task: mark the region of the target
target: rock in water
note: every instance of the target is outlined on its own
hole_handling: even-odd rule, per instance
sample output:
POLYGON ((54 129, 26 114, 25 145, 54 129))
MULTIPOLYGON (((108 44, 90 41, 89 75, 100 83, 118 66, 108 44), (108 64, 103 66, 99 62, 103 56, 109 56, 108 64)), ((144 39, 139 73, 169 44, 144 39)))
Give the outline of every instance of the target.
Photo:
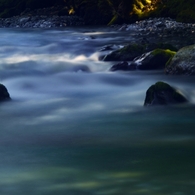
POLYGON ((122 48, 112 52, 107 55, 102 59, 105 61, 132 61, 135 57, 139 56, 145 52, 145 47, 147 47, 142 45, 136 44, 132 43, 134 44, 130 44, 122 48))
POLYGON ((145 99, 144 106, 162 105, 166 105, 184 103, 188 102, 188 101, 181 93, 171 86, 168 84, 160 81, 155 84, 149 87, 149 88, 146 93, 146 97, 145 99))
POLYGON ((150 52, 146 53, 145 53, 139 57, 133 60, 137 64, 137 68, 141 70, 148 70, 163 69, 165 68, 165 64, 171 59, 172 59, 176 52, 166 49, 167 50, 161 49, 156 49, 150 52))
POLYGON ((169 61, 166 66, 165 71, 168 74, 182 74, 191 75, 195 75, 195 45, 191 45, 191 46, 184 47, 178 51, 172 59, 172 60, 169 61))
POLYGON ((133 63, 129 63, 125 61, 118 63, 114 65, 110 68, 110 71, 116 71, 121 70, 125 71, 136 70, 136 66, 138 66, 136 64, 132 62, 133 63))
POLYGON ((11 99, 6 87, 2 84, 0 84, 0 102, 10 100, 11 99))

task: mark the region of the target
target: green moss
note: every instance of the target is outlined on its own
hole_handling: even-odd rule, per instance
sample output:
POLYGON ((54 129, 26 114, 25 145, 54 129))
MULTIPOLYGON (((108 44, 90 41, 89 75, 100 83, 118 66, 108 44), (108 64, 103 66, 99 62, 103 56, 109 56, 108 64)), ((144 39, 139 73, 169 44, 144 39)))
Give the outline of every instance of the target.
POLYGON ((165 50, 161 49, 155 49, 152 53, 153 55, 157 55, 161 54, 167 57, 173 57, 174 56, 176 52, 172 51, 168 49, 165 50))
POLYGON ((134 44, 130 44, 126 46, 119 50, 119 51, 121 54, 133 52, 144 52, 145 48, 145 46, 144 45, 134 44))
POLYGON ((152 53, 155 57, 155 59, 153 60, 157 61, 153 63, 163 63, 165 66, 166 67, 170 62, 176 53, 175 51, 172 51, 168 49, 165 50, 161 49, 155 49, 152 53))

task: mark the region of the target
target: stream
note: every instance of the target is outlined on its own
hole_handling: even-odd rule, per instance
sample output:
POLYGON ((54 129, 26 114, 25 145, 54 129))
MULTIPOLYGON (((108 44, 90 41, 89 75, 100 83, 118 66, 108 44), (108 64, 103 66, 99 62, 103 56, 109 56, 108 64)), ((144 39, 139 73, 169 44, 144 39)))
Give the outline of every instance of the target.
POLYGON ((102 27, 70 27, 58 29, 0 29, 0 82, 5 85, 10 94, 12 101, 0 104, 0 195, 120 195, 190 195, 195 194, 195 105, 195 78, 187 76, 177 76, 165 75, 163 71, 148 71, 108 72, 114 62, 107 62, 99 61, 100 51, 103 46, 111 44, 121 45, 136 39, 131 32, 120 32, 113 29, 102 27), (158 81, 166 82, 182 91, 190 101, 188 105, 157 107, 143 107, 146 91, 149 87, 158 81))

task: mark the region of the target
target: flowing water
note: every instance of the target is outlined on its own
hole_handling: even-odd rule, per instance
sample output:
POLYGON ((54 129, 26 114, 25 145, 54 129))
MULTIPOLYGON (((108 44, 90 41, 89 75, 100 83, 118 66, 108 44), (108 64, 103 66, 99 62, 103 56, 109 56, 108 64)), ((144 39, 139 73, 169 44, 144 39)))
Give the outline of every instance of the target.
POLYGON ((118 72, 112 73, 108 71, 113 63, 98 61, 99 51, 104 45, 113 44, 119 45, 135 39, 128 33, 112 31, 105 28, 67 28, 61 30, 57 29, 49 30, 0 29, 0 82, 6 86, 13 101, 0 104, 0 195, 126 195, 190 195, 195 194, 195 99, 194 77, 164 75, 163 71, 153 71, 147 72, 135 71, 127 73, 118 72), (145 93, 149 86, 158 81, 164 81, 178 88, 187 96, 190 101, 188 105, 166 107, 148 108, 143 107, 145 93))

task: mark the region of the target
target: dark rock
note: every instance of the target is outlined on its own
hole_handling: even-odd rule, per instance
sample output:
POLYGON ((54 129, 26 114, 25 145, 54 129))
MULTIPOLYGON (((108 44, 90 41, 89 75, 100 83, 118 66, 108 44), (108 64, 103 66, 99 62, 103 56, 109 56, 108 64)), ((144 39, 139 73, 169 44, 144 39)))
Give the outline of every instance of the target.
POLYGON ((114 71, 123 70, 123 71, 136 70, 136 64, 134 63, 129 63, 125 61, 123 62, 121 62, 112 66, 110 69, 110 71, 114 71))
MULTIPOLYGON (((143 33, 145 32, 146 33, 153 31, 154 32, 163 32, 168 34, 172 34, 174 32, 180 33, 180 35, 187 32, 190 33, 195 27, 193 23, 186 23, 178 22, 170 18, 151 18, 153 19, 149 19, 138 21, 135 23, 127 25, 126 24, 124 29, 127 31, 139 31, 143 33)), ((119 29, 122 28, 121 26, 119 29)))
POLYGON ((150 42, 146 39, 142 38, 143 39, 137 39, 137 43, 131 43, 123 47, 121 46, 118 47, 120 48, 108 54, 101 58, 102 60, 107 61, 133 61, 136 57, 140 56, 144 53, 157 49, 157 48, 167 50, 177 51, 177 48, 176 48, 170 44, 164 43, 156 43, 150 42))
POLYGON ((0 84, 0 102, 10 100, 11 99, 9 94, 6 88, 3 84, 0 84))
POLYGON ((143 54, 139 57, 133 60, 137 64, 137 68, 141 70, 148 70, 163 69, 165 68, 165 64, 174 56, 176 52, 175 52, 168 50, 159 49, 155 49, 155 50, 143 54))
POLYGON ((54 15, 53 8, 50 8, 46 9, 41 9, 39 10, 26 13, 24 13, 21 15, 19 15, 7 18, 1 18, 0 21, 0 27, 5 27, 10 28, 8 27, 15 28, 49 28, 56 27, 75 26, 79 26, 84 24, 83 19, 79 17, 74 15, 64 16, 54 15))
POLYGON ((105 61, 131 61, 136 57, 140 55, 145 52, 145 46, 137 44, 130 44, 118 50, 114 51, 107 55, 102 59, 105 61))
POLYGON ((189 101, 178 91, 174 88, 168 84, 163 82, 157 82, 157 83, 149 87, 149 88, 146 93, 146 97, 145 99, 144 106, 165 105, 176 104, 185 103, 189 101))
POLYGON ((120 49, 124 47, 121 45, 117 45, 113 44, 115 45, 111 44, 110 45, 106 45, 99 49, 101 50, 99 50, 100 52, 107 51, 115 50, 120 49))
POLYGON ((166 66, 165 71, 168 74, 182 74, 191 75, 195 75, 195 45, 190 45, 192 46, 183 47, 185 48, 180 49, 172 59, 172 60, 169 61, 166 66))

